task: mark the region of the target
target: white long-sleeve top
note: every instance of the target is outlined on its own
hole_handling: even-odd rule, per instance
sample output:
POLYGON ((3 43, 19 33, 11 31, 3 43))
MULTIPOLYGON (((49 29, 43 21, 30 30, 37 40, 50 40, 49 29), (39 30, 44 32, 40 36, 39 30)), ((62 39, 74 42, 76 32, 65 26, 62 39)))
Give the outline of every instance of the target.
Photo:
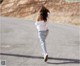
POLYGON ((36 21, 35 24, 38 31, 46 31, 48 29, 47 22, 41 21, 36 21))

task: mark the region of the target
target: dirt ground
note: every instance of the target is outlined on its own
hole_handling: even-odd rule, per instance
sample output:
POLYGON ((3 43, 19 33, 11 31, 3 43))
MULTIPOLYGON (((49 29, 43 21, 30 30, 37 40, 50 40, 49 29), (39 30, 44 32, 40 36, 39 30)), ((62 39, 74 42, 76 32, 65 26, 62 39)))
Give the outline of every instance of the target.
POLYGON ((0 16, 12 17, 23 18, 28 18, 28 16, 31 21, 31 19, 35 20, 32 18, 36 18, 37 17, 32 15, 35 15, 37 13, 42 3, 43 5, 44 1, 46 3, 44 5, 49 9, 51 13, 49 19, 50 20, 56 23, 70 24, 73 25, 80 25, 80 19, 79 21, 80 17, 80 9, 79 5, 80 7, 80 2, 76 2, 68 3, 70 2, 65 2, 65 0, 41 0, 43 1, 37 0, 4 0, 2 4, 0 4, 0 16))

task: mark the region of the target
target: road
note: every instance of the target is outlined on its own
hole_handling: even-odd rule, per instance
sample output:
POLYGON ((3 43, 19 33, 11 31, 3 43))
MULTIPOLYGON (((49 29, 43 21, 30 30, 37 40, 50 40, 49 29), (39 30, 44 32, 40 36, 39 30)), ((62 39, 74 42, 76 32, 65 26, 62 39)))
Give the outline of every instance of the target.
POLYGON ((28 20, 24 19, 10 18, 12 17, 6 18, 8 17, 0 17, 0 38, 1 36, 0 40, 1 44, 0 45, 1 50, 0 53, 0 59, 3 61, 5 61, 5 65, 1 65, 4 66, 33 66, 80 66, 80 54, 79 50, 80 46, 79 36, 80 38, 79 31, 80 30, 79 26, 68 25, 52 23, 53 22, 48 23, 49 25, 49 34, 46 40, 46 44, 49 57, 48 62, 46 63, 44 62, 42 54, 42 51, 39 40, 37 36, 37 30, 34 24, 35 21, 28 20))

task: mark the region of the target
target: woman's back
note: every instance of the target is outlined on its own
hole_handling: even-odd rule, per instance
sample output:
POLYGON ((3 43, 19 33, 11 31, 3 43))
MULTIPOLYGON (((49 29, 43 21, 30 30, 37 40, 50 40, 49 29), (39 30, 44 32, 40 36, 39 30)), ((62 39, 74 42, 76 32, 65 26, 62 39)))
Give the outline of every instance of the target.
POLYGON ((40 31, 46 31, 48 29, 47 22, 41 21, 36 21, 35 24, 39 32, 40 31))

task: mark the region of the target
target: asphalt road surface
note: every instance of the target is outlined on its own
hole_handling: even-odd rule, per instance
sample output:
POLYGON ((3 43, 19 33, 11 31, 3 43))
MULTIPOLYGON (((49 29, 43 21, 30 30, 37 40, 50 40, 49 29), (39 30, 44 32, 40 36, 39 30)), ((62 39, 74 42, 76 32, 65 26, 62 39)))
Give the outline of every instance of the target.
POLYGON ((0 50, 1 48, 0 53, 1 66, 80 66, 80 43, 79 38, 80 40, 79 30, 80 30, 79 26, 65 25, 61 24, 57 24, 50 22, 49 23, 49 34, 46 40, 46 44, 49 57, 48 61, 47 62, 47 63, 44 62, 42 54, 42 50, 40 44, 37 34, 37 30, 34 24, 35 21, 28 20, 24 19, 10 18, 4 17, 0 17, 0 50))

